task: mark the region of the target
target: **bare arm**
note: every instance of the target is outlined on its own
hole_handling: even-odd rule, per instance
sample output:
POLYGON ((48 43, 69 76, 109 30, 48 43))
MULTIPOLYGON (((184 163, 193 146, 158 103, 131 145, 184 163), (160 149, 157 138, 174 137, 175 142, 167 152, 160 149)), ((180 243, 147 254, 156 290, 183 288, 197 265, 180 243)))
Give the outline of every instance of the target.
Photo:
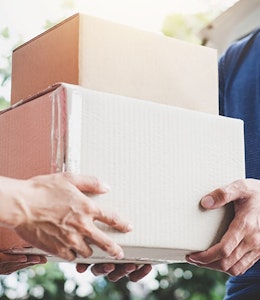
POLYGON ((93 200, 83 194, 85 192, 96 194, 101 194, 108 191, 107 186, 99 182, 95 177, 76 175, 65 173, 39 176, 26 180, 19 180, 2 177, 0 177, 0 225, 12 228, 26 241, 38 248, 67 260, 74 260, 77 253, 83 257, 88 257, 93 253, 90 247, 86 242, 86 238, 90 241, 115 258, 122 258, 124 254, 122 248, 112 240, 103 232, 96 227, 94 221, 97 220, 107 224, 122 232, 126 232, 131 230, 131 226, 113 213, 103 211, 97 206, 93 200))

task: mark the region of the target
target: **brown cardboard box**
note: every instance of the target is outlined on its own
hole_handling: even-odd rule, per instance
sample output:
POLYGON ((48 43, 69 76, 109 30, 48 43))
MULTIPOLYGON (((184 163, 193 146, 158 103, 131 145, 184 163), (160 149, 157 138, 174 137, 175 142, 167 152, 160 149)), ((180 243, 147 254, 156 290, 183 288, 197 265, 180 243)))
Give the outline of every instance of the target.
POLYGON ((164 36, 158 33, 153 33, 83 14, 76 14, 47 31, 14 50, 12 60, 12 104, 33 95, 57 82, 65 82, 79 85, 86 88, 142 99, 158 102, 211 113, 218 114, 218 89, 217 56, 216 50, 164 36))
MULTIPOLYGON (((133 232, 125 234, 120 233, 106 226, 100 227, 124 248, 127 261, 156 263, 161 262, 183 261, 187 253, 203 250, 217 242, 226 230, 231 217, 230 206, 215 210, 207 211, 200 210, 199 199, 213 189, 244 176, 244 155, 243 122, 238 120, 121 96, 89 90, 75 85, 59 84, 51 89, 0 115, 0 168, 2 175, 23 178, 38 174, 65 171, 94 175, 111 184, 111 191, 104 195, 94 197, 96 203, 108 211, 112 209, 122 217, 130 221, 134 227, 133 232)), ((78 257, 77 262, 91 263, 113 261, 108 255, 93 246, 94 253, 89 259, 83 260, 78 257)), ((38 249, 32 248, 15 249, 11 244, 11 252, 34 253, 41 253, 38 249)))
MULTIPOLYGON (((4 176, 23 179, 42 174, 48 174, 52 172, 51 167, 52 163, 51 159, 52 155, 52 150, 50 140, 50 136, 52 120, 52 106, 53 102, 48 93, 42 95, 47 101, 42 101, 34 100, 35 105, 23 105, 3 111, 0 115, 0 176, 4 176)), ((18 248, 22 246, 30 246, 17 236, 15 232, 9 229, 1 228, 0 233, 0 249, 18 248)))

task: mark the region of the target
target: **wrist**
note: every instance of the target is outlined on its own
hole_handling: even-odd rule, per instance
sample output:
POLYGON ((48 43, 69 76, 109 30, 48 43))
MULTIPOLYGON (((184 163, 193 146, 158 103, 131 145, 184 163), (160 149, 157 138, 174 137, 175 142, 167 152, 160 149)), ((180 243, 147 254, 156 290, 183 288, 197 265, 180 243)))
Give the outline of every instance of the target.
POLYGON ((1 226, 14 228, 22 223, 28 213, 25 199, 24 194, 24 189, 26 189, 26 180, 21 180, 10 178, 0 176, 0 224, 1 226))

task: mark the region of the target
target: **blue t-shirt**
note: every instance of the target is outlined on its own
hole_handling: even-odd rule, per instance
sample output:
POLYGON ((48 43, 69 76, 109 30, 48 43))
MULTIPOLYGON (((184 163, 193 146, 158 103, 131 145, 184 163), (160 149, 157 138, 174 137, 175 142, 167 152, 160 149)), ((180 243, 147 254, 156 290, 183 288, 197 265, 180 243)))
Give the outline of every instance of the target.
MULTIPOLYGON (((219 62, 220 114, 230 117, 238 118, 244 120, 245 138, 246 177, 251 178, 260 179, 260 28, 232 45, 221 58, 219 62)), ((230 277, 227 283, 227 290, 225 300, 249 300, 260 299, 260 260, 255 265, 244 274, 236 277, 230 277)))

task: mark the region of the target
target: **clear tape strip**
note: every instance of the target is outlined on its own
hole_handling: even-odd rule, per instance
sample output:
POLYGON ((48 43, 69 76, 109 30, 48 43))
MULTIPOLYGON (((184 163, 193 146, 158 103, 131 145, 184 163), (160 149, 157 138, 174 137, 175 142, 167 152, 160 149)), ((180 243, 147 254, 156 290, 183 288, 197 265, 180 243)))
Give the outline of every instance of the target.
POLYGON ((67 143, 67 149, 66 166, 65 165, 66 171, 76 173, 80 173, 81 157, 82 130, 82 119, 83 101, 83 97, 81 92, 77 90, 72 88, 73 89, 69 89, 70 96, 69 98, 70 100, 67 107, 69 111, 68 116, 68 120, 67 143))
POLYGON ((52 153, 51 160, 51 173, 55 173, 64 171, 64 167, 66 151, 66 135, 67 127, 66 129, 67 120, 66 97, 66 92, 65 87, 61 86, 54 90, 51 94, 52 100, 52 117, 51 140, 51 149, 52 153))

